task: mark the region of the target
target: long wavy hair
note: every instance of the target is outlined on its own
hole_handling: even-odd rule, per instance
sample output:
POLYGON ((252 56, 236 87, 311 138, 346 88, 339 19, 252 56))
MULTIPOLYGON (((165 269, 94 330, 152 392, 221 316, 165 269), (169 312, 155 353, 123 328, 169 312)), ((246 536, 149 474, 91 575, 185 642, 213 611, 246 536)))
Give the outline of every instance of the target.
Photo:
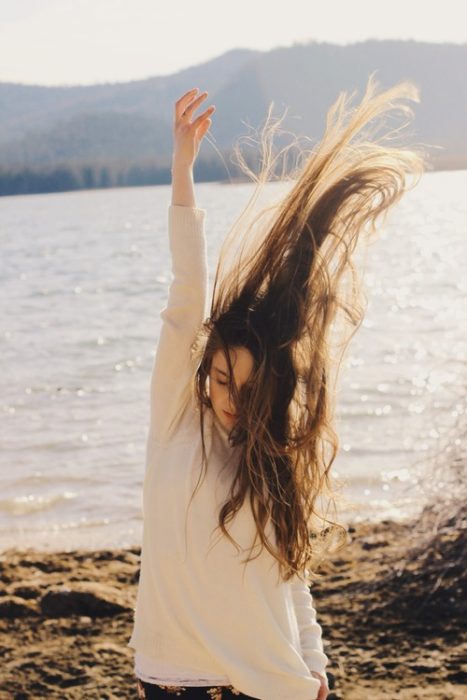
POLYGON ((215 277, 210 313, 199 332, 193 348, 197 368, 193 385, 200 422, 204 466, 206 462, 204 413, 212 408, 207 387, 213 354, 221 348, 229 368, 229 390, 236 407, 237 420, 228 437, 237 455, 229 495, 218 515, 218 529, 237 545, 225 526, 248 499, 261 543, 277 560, 282 580, 287 581, 294 575, 321 578, 315 567, 332 540, 338 547, 347 541, 347 529, 318 508, 318 498, 325 501, 326 511, 335 505, 334 478, 329 474, 340 445, 334 426, 336 389, 339 370, 349 342, 364 318, 362 285, 353 256, 360 239, 369 240, 382 225, 388 211, 410 187, 416 186, 425 168, 423 151, 393 143, 397 128, 380 138, 368 126, 376 117, 384 127, 384 116, 391 110, 400 110, 411 118, 413 111, 402 99, 420 102, 418 89, 408 81, 378 93, 374 72, 369 78, 363 98, 355 108, 348 106, 355 94, 341 93, 328 112, 324 136, 318 146, 309 151, 299 147, 298 157, 290 170, 290 151, 299 144, 298 139, 274 153, 274 136, 283 121, 271 119, 272 102, 260 139, 262 166, 258 175, 248 167, 237 141, 234 152, 242 170, 256 183, 255 191, 222 245, 215 277), (228 349, 243 346, 253 354, 254 366, 251 377, 239 392, 235 384, 228 349), (289 189, 248 221, 263 185, 276 178, 289 189), (276 175, 282 157, 283 171, 276 175), (271 525, 272 539, 265 534, 271 525))

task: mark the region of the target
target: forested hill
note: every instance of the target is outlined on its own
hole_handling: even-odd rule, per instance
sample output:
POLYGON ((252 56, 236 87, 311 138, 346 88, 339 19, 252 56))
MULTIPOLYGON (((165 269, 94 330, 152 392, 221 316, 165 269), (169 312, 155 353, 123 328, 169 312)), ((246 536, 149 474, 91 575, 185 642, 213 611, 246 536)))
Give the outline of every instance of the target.
POLYGON ((326 113, 341 91, 356 92, 359 99, 370 73, 374 71, 382 89, 408 79, 420 88, 421 104, 412 104, 416 116, 408 130, 408 137, 418 144, 429 144, 433 167, 438 169, 467 168, 467 83, 465 76, 467 45, 390 40, 371 40, 345 46, 312 42, 262 52, 244 49, 231 50, 216 58, 170 75, 123 83, 54 87, 0 83, 0 194, 11 194, 100 187, 170 183, 173 103, 183 92, 195 86, 210 93, 206 104, 216 104, 210 133, 216 148, 204 140, 195 170, 197 180, 227 180, 238 175, 228 157, 236 138, 261 126, 272 101, 274 116, 279 117, 288 109, 282 128, 317 142, 323 133, 326 113))

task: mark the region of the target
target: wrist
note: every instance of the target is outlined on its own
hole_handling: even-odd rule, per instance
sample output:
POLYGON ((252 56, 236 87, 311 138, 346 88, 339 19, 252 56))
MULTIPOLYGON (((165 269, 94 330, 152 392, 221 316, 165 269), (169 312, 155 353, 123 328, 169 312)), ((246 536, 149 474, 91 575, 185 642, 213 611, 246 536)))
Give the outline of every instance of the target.
POLYGON ((187 171, 192 172, 193 170, 193 162, 189 160, 185 157, 181 155, 174 152, 172 156, 172 171, 177 170, 187 171))

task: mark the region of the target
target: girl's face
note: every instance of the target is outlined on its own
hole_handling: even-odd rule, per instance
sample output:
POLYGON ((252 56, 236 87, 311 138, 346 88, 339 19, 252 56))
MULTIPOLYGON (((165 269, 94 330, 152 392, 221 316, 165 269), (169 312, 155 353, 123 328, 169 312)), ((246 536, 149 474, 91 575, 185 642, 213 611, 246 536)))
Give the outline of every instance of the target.
MULTIPOLYGON (((235 411, 235 407, 229 394, 228 377, 229 368, 222 350, 217 350, 213 356, 209 378, 209 394, 214 412, 217 417, 223 426, 228 430, 232 428, 236 420, 235 411)), ((229 354, 234 376, 234 381, 238 392, 246 381, 248 381, 254 365, 254 361, 253 356, 249 350, 241 346, 229 348, 229 354)))

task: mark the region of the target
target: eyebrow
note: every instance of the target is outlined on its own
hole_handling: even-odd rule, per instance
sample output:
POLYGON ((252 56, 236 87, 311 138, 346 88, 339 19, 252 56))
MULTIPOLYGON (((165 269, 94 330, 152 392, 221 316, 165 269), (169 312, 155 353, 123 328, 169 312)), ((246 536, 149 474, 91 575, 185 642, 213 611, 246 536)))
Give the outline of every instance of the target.
MULTIPOLYGON (((228 377, 228 374, 224 371, 217 367, 213 365, 213 369, 220 373, 221 374, 226 377, 228 377)), ((253 381, 250 379, 249 379, 245 382, 244 386, 246 386, 250 387, 253 385, 253 381)))
POLYGON ((227 377, 229 375, 226 372, 215 366, 213 368, 218 372, 227 377))

